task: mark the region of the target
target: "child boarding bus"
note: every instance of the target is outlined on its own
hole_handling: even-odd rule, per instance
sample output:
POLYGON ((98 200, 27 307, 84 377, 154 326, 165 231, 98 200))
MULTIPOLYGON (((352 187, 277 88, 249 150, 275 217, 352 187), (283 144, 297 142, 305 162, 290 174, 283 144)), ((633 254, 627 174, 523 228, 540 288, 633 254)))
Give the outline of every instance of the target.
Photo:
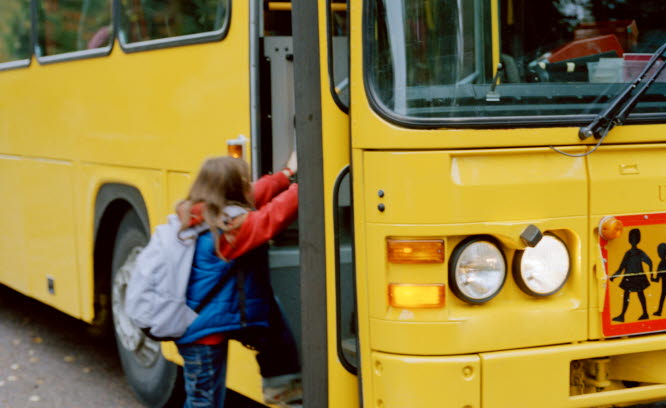
MULTIPOLYGON (((119 356, 131 387, 147 407, 162 407, 182 397, 180 358, 173 343, 157 343, 143 336, 121 311, 135 255, 186 192, 204 157, 228 154, 248 160, 255 176, 279 170, 295 145, 299 156, 300 220, 272 243, 270 259, 274 289, 300 345, 306 407, 554 407, 615 406, 666 400, 666 272, 666 139, 665 2, 658 0, 280 0, 3 0, 0 4, 0 188, 4 209, 0 214, 0 283, 89 323, 93 333, 115 335, 119 356)), ((231 342, 227 386, 249 400, 261 401, 261 383, 253 352, 231 342)))

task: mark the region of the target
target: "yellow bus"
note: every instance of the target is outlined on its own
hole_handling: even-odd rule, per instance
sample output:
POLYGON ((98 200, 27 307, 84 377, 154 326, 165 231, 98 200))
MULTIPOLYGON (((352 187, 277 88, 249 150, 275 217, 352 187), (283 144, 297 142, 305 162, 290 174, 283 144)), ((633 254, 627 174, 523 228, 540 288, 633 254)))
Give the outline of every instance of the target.
MULTIPOLYGON (((229 153, 250 162, 255 177, 279 169, 294 146, 299 153, 299 222, 272 242, 270 258, 274 288, 299 342, 304 374, 304 407, 578 407, 627 405, 666 400, 666 317, 662 316, 666 284, 666 196, 666 92, 664 2, 659 0, 281 0, 6 0, 0 3, 0 222, 0 283, 91 324, 91 333, 113 335, 129 384, 146 407, 177 405, 181 393, 179 357, 173 343, 156 343, 142 336, 121 310, 135 255, 185 192, 204 157, 229 153)), ((260 379, 252 351, 231 343, 228 384, 242 404, 261 400, 260 379)))

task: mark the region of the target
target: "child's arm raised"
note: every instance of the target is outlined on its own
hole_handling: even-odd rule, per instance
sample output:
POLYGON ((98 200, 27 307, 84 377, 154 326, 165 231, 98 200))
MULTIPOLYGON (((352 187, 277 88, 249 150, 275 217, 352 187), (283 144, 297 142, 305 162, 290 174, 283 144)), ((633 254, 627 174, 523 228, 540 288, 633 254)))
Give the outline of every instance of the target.
POLYGON ((254 191, 255 207, 260 208, 278 194, 289 186, 290 182, 290 178, 296 174, 298 168, 296 152, 293 150, 284 168, 280 171, 274 174, 261 177, 254 185, 254 191))
POLYGON ((291 184, 287 190, 281 193, 258 209, 249 213, 239 228, 223 235, 220 240, 220 253, 227 259, 234 259, 267 242, 280 232, 285 229, 296 220, 298 207, 298 184, 291 184))
POLYGON ((255 207, 258 209, 266 204, 278 194, 288 188, 290 184, 289 178, 282 171, 269 175, 264 175, 253 184, 254 192, 255 207))

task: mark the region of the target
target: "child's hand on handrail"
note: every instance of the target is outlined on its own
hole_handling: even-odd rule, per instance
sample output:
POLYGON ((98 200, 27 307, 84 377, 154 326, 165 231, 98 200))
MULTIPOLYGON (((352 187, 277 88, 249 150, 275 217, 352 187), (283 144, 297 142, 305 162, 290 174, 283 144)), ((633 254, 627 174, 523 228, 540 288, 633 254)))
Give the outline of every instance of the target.
POLYGON ((297 172, 297 159, 296 150, 292 151, 283 171, 287 177, 293 177, 297 172))

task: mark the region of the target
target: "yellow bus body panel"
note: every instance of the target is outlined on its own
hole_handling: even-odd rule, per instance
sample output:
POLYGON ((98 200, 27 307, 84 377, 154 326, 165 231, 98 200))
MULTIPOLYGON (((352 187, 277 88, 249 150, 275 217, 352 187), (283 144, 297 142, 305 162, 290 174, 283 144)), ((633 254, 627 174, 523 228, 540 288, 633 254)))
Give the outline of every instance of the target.
MULTIPOLYGON (((549 145, 574 154, 589 152, 597 140, 580 141, 576 127, 511 128, 498 129, 410 128, 386 119, 372 109, 363 85, 351 88, 352 107, 352 149, 359 329, 364 406, 398 407, 407 405, 417 407, 578 407, 643 402, 666 398, 666 380, 658 368, 663 364, 665 334, 603 340, 602 321, 606 283, 597 226, 605 216, 666 212, 666 190, 663 146, 666 124, 627 125, 615 127, 596 153, 577 159, 557 154, 549 145), (459 299, 449 288, 448 261, 463 238, 487 234, 498 241, 507 259, 508 275, 500 294, 483 304, 473 305, 459 299), (510 269, 515 252, 525 247, 518 237, 529 223, 560 237, 570 250, 572 269, 567 283, 558 293, 541 299, 526 294, 516 284, 510 269), (387 260, 386 239, 443 239, 446 258, 443 264, 392 264, 387 260), (446 284, 445 305, 438 309, 400 309, 389 306, 388 290, 389 283, 446 284), (613 384, 602 392, 580 392, 570 389, 573 361, 609 358, 613 384), (447 367, 445 359, 458 357, 479 358, 479 383, 471 388, 458 387, 469 399, 468 403, 449 393, 448 383, 459 384, 464 380, 460 367, 447 367), (376 363, 389 355, 398 369, 376 373, 376 363), (404 401, 407 388, 420 390, 413 403, 404 401), (623 388, 621 381, 648 381, 635 389, 623 388), (433 382, 429 364, 447 381, 433 382), (642 371, 637 368, 649 360, 651 366, 642 371)), ((351 30, 351 84, 364 84, 362 30, 351 30)), ((351 3, 351 28, 362 27, 363 14, 359 2, 351 3)))
POLYGON ((389 353, 429 355, 465 354, 482 351, 535 346, 585 340, 587 336, 588 303, 587 298, 589 278, 580 261, 587 259, 587 229, 584 161, 557 156, 544 159, 544 149, 507 149, 472 152, 443 151, 421 152, 368 152, 364 153, 365 212, 367 216, 363 241, 368 258, 373 260, 360 278, 367 279, 368 312, 371 349, 389 353), (466 236, 490 235, 501 243, 505 252, 508 276, 502 289, 496 297, 481 305, 472 305, 456 297, 449 288, 448 263, 455 248, 466 236), (531 224, 557 235, 568 245, 573 262, 569 280, 561 291, 545 299, 528 295, 519 288, 510 275, 512 258, 516 251, 525 247, 519 235, 531 224), (411 239, 442 239, 445 244, 445 262, 438 264, 392 264, 386 260, 386 242, 388 238, 411 239), (415 309, 396 309, 388 304, 387 290, 390 283, 446 285, 445 306, 441 308, 415 309), (472 163, 457 166, 459 170, 450 170, 461 154, 473 158, 472 163), (539 174, 551 181, 546 189, 538 182, 539 174), (569 197, 566 203, 561 202, 560 195, 569 197), (378 204, 384 204, 384 211, 378 209, 378 204), (383 197, 378 196, 379 189, 385 193, 383 197), (520 331, 520 336, 508 335, 520 331))
POLYGON ((118 183, 136 187, 146 202, 152 227, 164 221, 173 204, 186 193, 189 174, 196 172, 205 156, 226 155, 226 141, 242 135, 249 137, 249 61, 247 19, 247 5, 234 5, 234 14, 228 34, 224 41, 128 54, 124 53, 116 42, 109 56, 41 65, 34 59, 29 67, 2 72, 0 76, 0 124, 0 161, 2 194, 7 210, 0 217, 0 225, 10 233, 0 241, 2 256, 0 278, 4 284, 88 322, 93 320, 93 224, 96 193, 104 183, 118 183), (55 294, 48 293, 47 277, 53 277, 55 294))

